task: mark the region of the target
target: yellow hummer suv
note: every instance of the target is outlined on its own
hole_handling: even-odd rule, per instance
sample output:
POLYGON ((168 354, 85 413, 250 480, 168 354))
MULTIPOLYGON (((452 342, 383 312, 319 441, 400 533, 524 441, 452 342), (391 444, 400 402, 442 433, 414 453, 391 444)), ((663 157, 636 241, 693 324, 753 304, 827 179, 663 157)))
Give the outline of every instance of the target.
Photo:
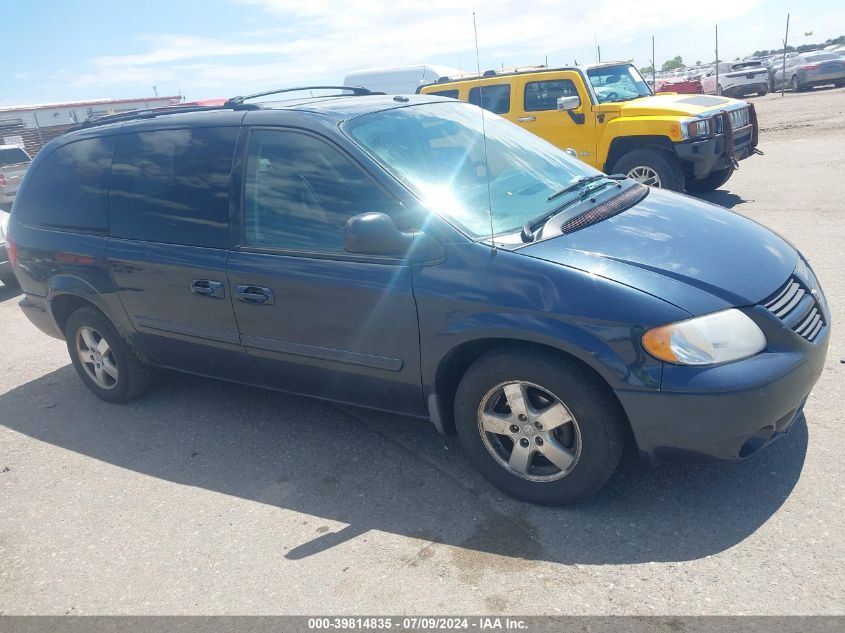
POLYGON ((757 152, 758 126, 753 104, 720 96, 665 93, 655 94, 632 64, 616 62, 556 69, 542 67, 485 72, 480 76, 441 77, 437 82, 419 87, 419 93, 449 97, 475 104, 515 122, 561 148, 575 153, 583 161, 607 173, 622 173, 649 185, 680 191, 686 190, 698 192, 716 189, 727 181, 738 166, 737 162, 757 152))

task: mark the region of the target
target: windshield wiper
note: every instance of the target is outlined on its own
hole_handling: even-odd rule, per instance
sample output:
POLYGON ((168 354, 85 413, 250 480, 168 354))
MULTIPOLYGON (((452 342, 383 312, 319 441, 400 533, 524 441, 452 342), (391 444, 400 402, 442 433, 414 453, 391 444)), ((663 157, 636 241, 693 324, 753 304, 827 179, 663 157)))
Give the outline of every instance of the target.
POLYGON ((616 183, 628 177, 622 174, 599 174, 580 178, 561 190, 549 196, 548 200, 552 200, 566 193, 585 187, 591 183, 603 179, 608 181, 584 190, 580 195, 565 203, 530 220, 523 225, 521 235, 522 242, 533 242, 535 238, 534 232, 553 217, 557 215, 576 202, 584 200, 596 191, 610 184, 616 183))
POLYGON ((578 189, 590 183, 606 177, 604 174, 597 174, 599 175, 589 176, 579 178, 564 188, 548 196, 547 201, 551 201, 567 193, 578 189))

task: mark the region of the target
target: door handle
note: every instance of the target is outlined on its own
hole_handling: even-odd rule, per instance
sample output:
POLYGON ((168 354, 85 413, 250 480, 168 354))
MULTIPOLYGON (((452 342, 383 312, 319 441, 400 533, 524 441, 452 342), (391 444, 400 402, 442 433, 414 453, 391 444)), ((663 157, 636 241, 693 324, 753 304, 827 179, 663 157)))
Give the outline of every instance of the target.
POLYGON ((247 285, 238 285, 236 288, 236 295, 239 301, 246 303, 253 304, 274 305, 274 293, 270 288, 247 285))
POLYGON ((536 121, 536 116, 522 116, 524 117, 520 117, 516 120, 519 122, 527 122, 536 121))
POLYGON ((216 298, 225 298, 225 287, 223 283, 215 280, 195 279, 191 283, 191 293, 201 296, 208 296, 216 298))

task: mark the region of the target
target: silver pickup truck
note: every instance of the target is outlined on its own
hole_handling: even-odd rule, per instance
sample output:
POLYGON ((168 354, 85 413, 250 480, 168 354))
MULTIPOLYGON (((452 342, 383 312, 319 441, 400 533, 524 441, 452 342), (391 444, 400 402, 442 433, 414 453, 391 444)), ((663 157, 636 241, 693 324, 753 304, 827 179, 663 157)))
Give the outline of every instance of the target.
POLYGON ((0 209, 9 210, 22 179, 31 162, 31 157, 20 147, 13 145, 0 145, 0 209))

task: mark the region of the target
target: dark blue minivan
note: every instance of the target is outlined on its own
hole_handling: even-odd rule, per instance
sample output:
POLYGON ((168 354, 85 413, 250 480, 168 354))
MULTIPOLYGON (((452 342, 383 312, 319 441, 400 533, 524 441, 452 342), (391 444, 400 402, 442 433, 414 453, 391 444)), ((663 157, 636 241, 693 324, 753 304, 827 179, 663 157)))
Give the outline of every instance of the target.
POLYGON ((469 459, 492 483, 516 497, 541 504, 562 504, 591 495, 612 475, 628 438, 652 464, 744 459, 789 430, 821 372, 829 340, 830 310, 808 262, 789 243, 763 227, 723 208, 618 177, 605 176, 528 132, 474 106, 432 96, 388 97, 356 89, 349 95, 258 103, 239 97, 220 107, 179 107, 106 117, 50 142, 35 158, 13 205, 7 245, 14 272, 25 294, 19 305, 38 328, 67 342, 70 358, 85 386, 105 401, 121 403, 144 393, 157 366, 428 419, 443 433, 457 433, 469 459))

